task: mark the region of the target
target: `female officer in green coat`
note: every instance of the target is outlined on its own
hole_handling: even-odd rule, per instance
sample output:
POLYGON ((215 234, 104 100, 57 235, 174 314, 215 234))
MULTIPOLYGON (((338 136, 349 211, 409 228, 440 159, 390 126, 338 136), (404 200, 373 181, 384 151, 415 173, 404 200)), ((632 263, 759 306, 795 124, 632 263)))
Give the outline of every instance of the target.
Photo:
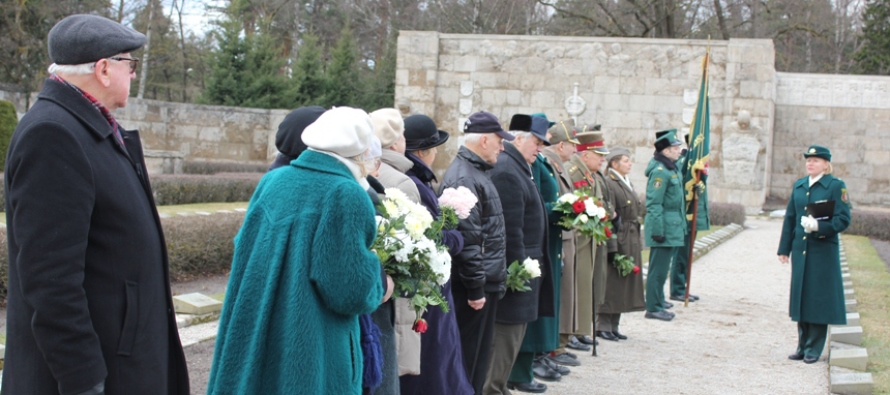
POLYGON ((846 314, 839 255, 838 234, 846 229, 850 222, 849 202, 845 183, 831 174, 831 152, 825 147, 813 145, 805 152, 807 176, 796 181, 787 206, 778 254, 780 262, 787 263, 791 256, 792 272, 789 313, 793 321, 798 322, 799 341, 796 352, 788 357, 792 360, 802 360, 806 363, 814 363, 820 358, 826 341, 828 325, 846 325, 846 314), (815 218, 807 213, 807 204, 834 204, 833 214, 826 218, 815 218))

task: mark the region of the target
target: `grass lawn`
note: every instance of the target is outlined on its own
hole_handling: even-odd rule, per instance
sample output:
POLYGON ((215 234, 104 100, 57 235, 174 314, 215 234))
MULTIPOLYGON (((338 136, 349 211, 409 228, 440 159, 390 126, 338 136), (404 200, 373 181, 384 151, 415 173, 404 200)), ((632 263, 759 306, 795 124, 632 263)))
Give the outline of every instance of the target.
POLYGON ((890 275, 885 264, 878 255, 868 238, 860 236, 852 236, 844 235, 842 239, 847 258, 855 293, 860 320, 863 330, 863 347, 867 348, 869 356, 867 370, 873 375, 875 394, 885 394, 890 393, 890 275))
MULTIPOLYGON (((696 240, 702 239, 704 237, 718 230, 723 228, 723 226, 711 226, 709 230, 698 231, 696 235, 696 240)), ((645 266, 649 265, 648 264, 649 256, 649 249, 643 249, 641 258, 645 266)))
MULTIPOLYGON (((158 211, 162 214, 175 215, 181 212, 196 212, 200 211, 213 213, 219 210, 227 210, 231 211, 237 208, 247 208, 248 202, 230 202, 228 203, 206 203, 164 206, 158 206, 158 211)), ((0 223, 6 223, 6 216, 5 212, 0 212, 0 223)))

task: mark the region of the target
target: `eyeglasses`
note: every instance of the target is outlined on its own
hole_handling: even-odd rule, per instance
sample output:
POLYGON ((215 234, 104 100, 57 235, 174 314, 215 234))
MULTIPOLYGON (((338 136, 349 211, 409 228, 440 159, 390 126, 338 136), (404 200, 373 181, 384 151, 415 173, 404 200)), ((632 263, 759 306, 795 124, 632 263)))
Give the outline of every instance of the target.
POLYGON ((129 58, 118 56, 114 57, 111 57, 107 59, 118 61, 128 61, 130 70, 131 73, 135 73, 139 59, 137 58, 129 58))

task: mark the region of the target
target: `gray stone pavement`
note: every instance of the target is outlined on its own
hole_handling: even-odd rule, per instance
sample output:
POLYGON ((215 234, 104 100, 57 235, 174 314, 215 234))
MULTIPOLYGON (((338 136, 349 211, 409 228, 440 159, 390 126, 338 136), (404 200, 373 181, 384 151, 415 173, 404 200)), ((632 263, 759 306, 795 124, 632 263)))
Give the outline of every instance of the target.
POLYGON ((776 255, 782 224, 779 220, 753 219, 749 217, 746 230, 712 250, 692 265, 692 293, 700 296, 702 300, 685 307, 676 301, 673 310, 678 316, 670 322, 645 319, 642 313, 622 314, 621 332, 628 336, 629 340, 616 343, 600 339, 599 356, 579 355, 583 365, 557 383, 548 383, 548 394, 574 395, 603 394, 825 394, 829 392, 828 366, 824 359, 812 365, 789 361, 786 356, 796 350, 796 325, 787 315, 791 265, 779 264, 776 255))

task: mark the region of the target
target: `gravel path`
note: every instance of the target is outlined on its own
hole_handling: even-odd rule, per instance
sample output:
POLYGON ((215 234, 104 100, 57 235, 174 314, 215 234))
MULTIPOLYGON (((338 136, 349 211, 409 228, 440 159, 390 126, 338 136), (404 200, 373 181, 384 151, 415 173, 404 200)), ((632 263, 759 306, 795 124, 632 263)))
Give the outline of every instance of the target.
MULTIPOLYGON (((812 365, 789 361, 787 357, 796 347, 796 326, 787 316, 790 266, 777 263, 776 252, 782 223, 777 220, 749 220, 747 229, 695 262, 693 269, 693 292, 703 299, 685 309, 680 302, 673 308, 677 316, 671 323, 645 319, 642 313, 623 314, 621 331, 631 339, 617 343, 601 340, 597 359, 586 353, 578 353, 582 364, 557 383, 548 383, 548 394, 572 395, 615 394, 828 394, 828 367, 824 360, 812 365)), ((213 351, 213 340, 186 347, 193 393, 204 393, 213 351)))
POLYGON ((617 343, 600 339, 599 358, 579 354, 583 365, 557 383, 548 383, 548 394, 776 394, 828 394, 828 368, 825 359, 812 365, 789 361, 787 357, 796 347, 796 324, 787 316, 790 276, 790 266, 778 263, 776 252, 782 224, 777 220, 753 220, 749 218, 746 230, 694 262, 692 276, 693 292, 703 299, 685 308, 678 302, 673 310, 678 316, 670 322, 645 319, 642 313, 623 314, 621 331, 631 339, 617 343))

